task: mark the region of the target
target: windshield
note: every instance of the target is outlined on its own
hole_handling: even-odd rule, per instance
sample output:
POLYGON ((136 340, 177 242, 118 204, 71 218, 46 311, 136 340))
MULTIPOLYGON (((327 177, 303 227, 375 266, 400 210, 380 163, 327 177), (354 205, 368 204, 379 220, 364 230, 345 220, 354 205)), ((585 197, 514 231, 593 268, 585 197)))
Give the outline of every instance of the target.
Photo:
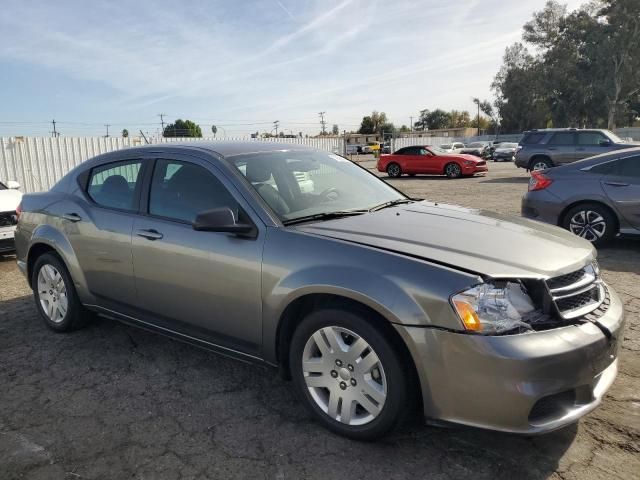
POLYGON ((316 151, 282 151, 278 152, 253 154, 233 157, 228 159, 246 178, 252 186, 283 222, 309 216, 337 212, 368 210, 383 203, 407 198, 384 182, 350 161, 337 155, 316 151))
POLYGON ((0 184, 0 190, 6 190, 7 188, 1 181, 0 184))
POLYGON ((440 147, 440 149, 444 150, 451 149, 454 147, 450 144, 442 144, 440 147))

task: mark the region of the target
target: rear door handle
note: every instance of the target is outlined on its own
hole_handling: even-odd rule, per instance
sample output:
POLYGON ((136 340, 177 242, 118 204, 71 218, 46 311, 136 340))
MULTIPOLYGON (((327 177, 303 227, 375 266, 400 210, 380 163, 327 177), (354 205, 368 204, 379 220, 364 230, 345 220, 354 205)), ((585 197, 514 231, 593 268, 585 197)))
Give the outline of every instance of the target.
POLYGON ((557 148, 553 147, 548 147, 547 149, 551 151, 557 150, 557 148))
POLYGON ((82 220, 82 217, 79 215, 75 213, 67 213, 63 215, 63 219, 74 223, 78 222, 82 220))
POLYGON ((629 186, 629 183, 619 182, 613 182, 609 181, 607 182, 603 182, 607 185, 614 186, 618 187, 629 186))
POLYGON ((135 234, 139 236, 145 238, 149 240, 158 240, 163 238, 163 234, 153 229, 150 229, 146 230, 138 230, 135 234))

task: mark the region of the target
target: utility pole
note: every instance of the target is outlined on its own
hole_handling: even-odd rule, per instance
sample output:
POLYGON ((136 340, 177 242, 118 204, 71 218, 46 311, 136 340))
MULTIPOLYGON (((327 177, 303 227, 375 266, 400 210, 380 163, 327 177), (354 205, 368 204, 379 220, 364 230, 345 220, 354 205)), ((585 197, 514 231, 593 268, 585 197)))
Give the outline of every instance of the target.
POLYGON ((321 119, 320 121, 322 129, 322 134, 323 136, 326 135, 326 123, 324 119, 324 115, 327 113, 324 111, 318 113, 321 119))
POLYGON ((164 122, 163 117, 167 114, 158 114, 161 120, 162 132, 162 137, 164 137, 164 122))
POLYGON ((277 120, 273 122, 275 130, 275 134, 277 138, 278 135, 278 131, 279 121, 277 120))
POLYGON ((56 122, 54 118, 52 121, 53 126, 53 130, 52 135, 54 137, 58 137, 59 135, 59 134, 56 130, 56 122))
POLYGON ((106 133, 105 138, 108 138, 109 136, 109 127, 112 125, 108 124, 103 125, 106 127, 106 133))
POLYGON ((414 117, 410 116, 410 133, 414 132, 413 131, 413 118, 414 117))

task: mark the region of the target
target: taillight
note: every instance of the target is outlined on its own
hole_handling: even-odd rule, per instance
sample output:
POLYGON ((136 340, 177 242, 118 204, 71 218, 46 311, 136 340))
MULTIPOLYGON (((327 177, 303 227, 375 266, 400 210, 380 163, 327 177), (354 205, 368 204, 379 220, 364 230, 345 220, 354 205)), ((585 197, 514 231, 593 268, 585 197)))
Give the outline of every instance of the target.
POLYGON ((16 217, 18 221, 22 212, 22 208, 21 204, 19 204, 16 209, 16 217))
POLYGON ((529 181, 528 191, 533 191, 542 190, 550 186, 554 181, 548 177, 543 173, 539 171, 531 171, 531 177, 529 181))

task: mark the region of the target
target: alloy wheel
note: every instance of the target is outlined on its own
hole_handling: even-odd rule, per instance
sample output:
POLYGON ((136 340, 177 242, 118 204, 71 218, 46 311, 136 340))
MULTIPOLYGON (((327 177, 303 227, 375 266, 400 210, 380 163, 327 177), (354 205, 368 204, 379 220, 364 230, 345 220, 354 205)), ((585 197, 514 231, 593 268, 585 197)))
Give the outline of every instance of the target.
POLYGON ((317 330, 308 340, 303 351, 302 369, 307 389, 318 407, 334 420, 347 425, 364 425, 374 420, 382 411, 387 395, 387 381, 381 361, 375 351, 362 337, 347 329, 335 326, 329 326, 317 330))
POLYGON ((387 173, 390 175, 388 176, 395 177, 400 176, 400 167, 396 164, 392 164, 388 166, 387 173))
POLYGON ((459 165, 453 163, 448 165, 447 165, 445 174, 450 177, 456 177, 460 176, 461 171, 459 165))
POLYGON ((542 161, 539 161, 534 164, 532 169, 533 171, 537 171, 547 169, 549 168, 549 166, 546 162, 542 161))
POLYGON ((590 210, 582 210, 577 212, 571 217, 569 227, 571 232, 583 238, 592 242, 599 240, 605 234, 607 226, 606 221, 600 213, 590 210))
POLYGON ((55 323, 61 323, 67 315, 68 307, 67 289, 63 278, 59 271, 53 266, 49 264, 44 264, 39 271, 37 280, 38 298, 43 311, 49 320, 55 323))

